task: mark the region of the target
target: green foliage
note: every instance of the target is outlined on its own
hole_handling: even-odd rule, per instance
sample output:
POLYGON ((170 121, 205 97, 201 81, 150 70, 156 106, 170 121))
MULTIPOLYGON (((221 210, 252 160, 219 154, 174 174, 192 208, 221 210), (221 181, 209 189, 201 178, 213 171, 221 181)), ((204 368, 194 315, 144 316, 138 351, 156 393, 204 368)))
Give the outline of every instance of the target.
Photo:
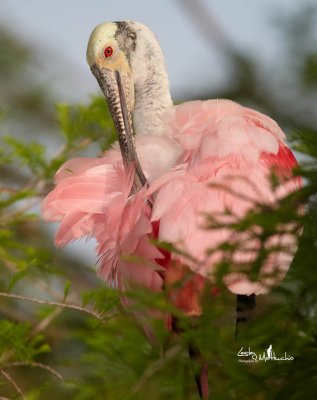
POLYGON ((0 62, 2 74, 1 75, 1 79, 5 80, 9 76, 16 74, 25 64, 26 62, 30 61, 30 57, 31 57, 29 49, 25 45, 21 43, 16 41, 14 37, 2 27, 0 29, 1 39, 1 43, 0 62))
POLYGON ((60 124, 62 133, 65 138, 67 147, 71 150, 78 144, 78 141, 83 139, 94 141, 98 141, 102 150, 106 150, 115 139, 115 134, 113 128, 113 124, 109 113, 106 108, 104 99, 100 97, 93 97, 91 102, 88 106, 80 104, 75 106, 71 106, 66 104, 59 104, 57 108, 57 117, 60 124))
POLYGON ((49 352, 50 348, 48 345, 43 343, 43 335, 30 336, 30 323, 13 323, 3 319, 0 323, 0 358, 2 361, 7 358, 10 352, 10 358, 15 361, 32 361, 38 354, 49 352))
POLYGON ((64 293, 63 302, 65 302, 68 296, 70 290, 71 282, 69 281, 67 281, 64 287, 64 293))
MULTIPOLYGON (((317 145, 316 141, 317 131, 315 131, 311 129, 299 129, 301 130, 294 131, 292 137, 294 148, 296 150, 300 152, 305 154, 307 156, 315 157, 317 153, 317 145)), ((316 167, 313 161, 312 165, 315 169, 316 167)), ((306 173, 308 172, 306 171, 302 171, 306 173)))
POLYGON ((106 287, 102 287, 92 291, 84 292, 82 295, 82 304, 84 308, 88 304, 92 304, 97 311, 101 313, 106 313, 114 309, 119 303, 119 294, 117 290, 106 287))
POLYGON ((46 161, 45 147, 37 142, 26 143, 11 136, 4 136, 3 141, 4 145, 6 145, 6 149, 8 150, 8 154, 5 156, 5 160, 15 162, 15 167, 26 166, 30 169, 33 174, 37 175, 41 171, 46 168, 46 161))
POLYGON ((308 55, 305 61, 304 68, 303 75, 305 79, 304 83, 308 85, 312 85, 310 84, 316 85, 317 83, 317 53, 313 53, 308 55))

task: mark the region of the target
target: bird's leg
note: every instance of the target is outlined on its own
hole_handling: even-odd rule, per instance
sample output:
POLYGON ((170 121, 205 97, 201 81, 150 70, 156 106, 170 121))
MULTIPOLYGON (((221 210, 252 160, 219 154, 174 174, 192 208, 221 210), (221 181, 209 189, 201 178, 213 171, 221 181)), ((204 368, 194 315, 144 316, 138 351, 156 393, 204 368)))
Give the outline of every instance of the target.
MULTIPOLYGON (((208 363, 204 359, 199 349, 194 344, 190 343, 188 346, 188 353, 191 360, 193 364, 193 366, 198 363, 200 367, 198 372, 194 371, 194 376, 200 398, 203 400, 208 400, 209 396, 208 375, 208 363)), ((179 327, 179 323, 177 317, 172 316, 171 326, 173 333, 180 334, 183 330, 179 327)), ((194 325, 193 328, 194 330, 194 325)))
POLYGON ((236 322, 235 339, 237 340, 240 329, 248 320, 250 316, 250 315, 255 308, 256 306, 256 298, 254 294, 253 294, 249 296, 245 295, 237 295, 236 317, 236 322))
POLYGON ((190 344, 188 349, 190 358, 194 363, 198 361, 200 365, 200 368, 198 372, 199 373, 195 372, 195 379, 200 398, 204 400, 208 400, 209 396, 208 375, 208 364, 203 358, 201 353, 197 347, 193 345, 190 344))
MULTIPOLYGON (((190 319, 191 323, 191 329, 195 329, 195 327, 197 320, 201 314, 201 294, 204 292, 206 283, 204 278, 197 274, 193 274, 188 267, 178 264, 174 264, 172 268, 167 269, 165 279, 169 297, 174 306, 184 311, 190 319)), ((195 379, 200 398, 204 400, 208 398, 208 364, 197 347, 194 343, 189 343, 188 348, 189 355, 194 367, 196 364, 200 367, 198 372, 194 371, 195 379)), ((179 326, 179 320, 174 316, 172 316, 171 327, 172 331, 178 334, 183 333, 183 329, 179 326)))

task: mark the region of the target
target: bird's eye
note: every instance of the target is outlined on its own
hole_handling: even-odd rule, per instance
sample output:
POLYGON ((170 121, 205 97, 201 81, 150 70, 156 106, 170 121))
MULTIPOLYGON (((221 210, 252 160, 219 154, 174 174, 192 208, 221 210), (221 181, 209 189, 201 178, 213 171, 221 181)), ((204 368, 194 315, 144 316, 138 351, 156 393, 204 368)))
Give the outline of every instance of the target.
POLYGON ((111 57, 113 54, 113 48, 111 46, 107 46, 104 50, 104 56, 107 58, 111 57))

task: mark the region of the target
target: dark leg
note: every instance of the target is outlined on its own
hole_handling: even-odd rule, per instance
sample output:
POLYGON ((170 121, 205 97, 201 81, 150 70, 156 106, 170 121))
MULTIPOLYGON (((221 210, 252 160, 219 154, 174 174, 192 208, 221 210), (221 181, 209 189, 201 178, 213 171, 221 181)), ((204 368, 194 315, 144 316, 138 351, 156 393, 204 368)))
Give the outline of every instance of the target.
POLYGON ((237 337, 241 327, 248 321, 251 312, 255 309, 256 305, 256 298, 254 294, 253 294, 249 296, 245 295, 237 295, 236 319, 236 323, 235 338, 237 341, 237 337))
POLYGON ((204 361, 200 352, 195 346, 191 345, 189 345, 188 352, 189 350, 189 355, 192 361, 195 363, 198 361, 200 363, 201 367, 198 373, 195 373, 195 379, 199 394, 200 398, 204 400, 208 400, 209 396, 208 379, 208 364, 205 360, 204 361))
MULTIPOLYGON (((203 358, 199 350, 195 345, 189 344, 188 349, 189 356, 194 365, 197 363, 201 366, 197 374, 196 371, 194 375, 199 395, 202 400, 208 400, 208 395, 209 391, 208 384, 208 364, 203 358)), ((176 334, 180 334, 182 331, 179 326, 177 318, 174 316, 172 316, 171 327, 172 327, 172 331, 176 333, 176 334)), ((195 329, 193 325, 193 329, 195 329)))

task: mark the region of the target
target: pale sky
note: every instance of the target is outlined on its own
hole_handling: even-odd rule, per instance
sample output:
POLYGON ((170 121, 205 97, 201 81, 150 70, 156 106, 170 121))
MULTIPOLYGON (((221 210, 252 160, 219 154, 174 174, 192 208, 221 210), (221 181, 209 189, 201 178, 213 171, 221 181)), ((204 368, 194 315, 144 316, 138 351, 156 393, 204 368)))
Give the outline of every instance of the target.
MULTIPOLYGON (((0 19, 11 31, 16 32, 27 42, 40 46, 39 54, 45 54, 46 62, 45 71, 41 71, 43 78, 52 81, 58 86, 62 86, 61 99, 74 101, 86 99, 88 94, 94 93, 99 89, 88 68, 85 58, 87 41, 92 29, 101 22, 134 19, 148 25, 158 36, 165 55, 173 94, 195 92, 207 85, 215 87, 226 78, 226 71, 222 60, 213 43, 209 43, 199 32, 181 5, 181 0, 111 0, 56 0, 52 1, 36 0, 0 0, 0 19)), ((276 29, 272 29, 272 20, 282 9, 284 16, 304 4, 296 0, 203 0, 214 18, 225 33, 231 43, 247 52, 257 52, 258 56, 269 60, 278 57, 280 37, 276 29)))

